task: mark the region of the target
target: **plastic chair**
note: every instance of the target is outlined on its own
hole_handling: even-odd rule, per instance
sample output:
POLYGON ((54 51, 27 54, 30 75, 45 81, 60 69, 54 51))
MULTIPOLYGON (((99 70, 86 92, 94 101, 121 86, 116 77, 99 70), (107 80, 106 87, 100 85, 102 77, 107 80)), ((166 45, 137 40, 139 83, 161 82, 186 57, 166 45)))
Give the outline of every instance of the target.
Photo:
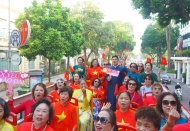
POLYGON ((77 131, 79 131, 79 126, 80 128, 79 121, 79 111, 78 100, 79 99, 75 98, 72 97, 70 101, 71 104, 75 106, 77 113, 77 119, 78 117, 77 125, 74 126, 76 130, 77 131))
POLYGON ((152 94, 152 92, 146 92, 144 95, 144 101, 147 97, 151 96, 152 94), (149 95, 150 96, 148 96, 148 95, 149 95))
POLYGON ((117 124, 118 128, 118 131, 136 131, 135 127, 129 125, 123 124, 117 124))
POLYGON ((12 125, 14 129, 14 131, 18 130, 17 129, 17 125, 18 127, 17 122, 17 115, 15 113, 11 112, 10 111, 10 115, 7 119, 6 117, 6 121, 12 125))
POLYGON ((130 105, 130 107, 137 109, 141 106, 139 104, 135 102, 131 102, 130 105))
POLYGON ((28 115, 24 117, 24 122, 31 122, 32 120, 32 116, 33 115, 29 114, 28 115))

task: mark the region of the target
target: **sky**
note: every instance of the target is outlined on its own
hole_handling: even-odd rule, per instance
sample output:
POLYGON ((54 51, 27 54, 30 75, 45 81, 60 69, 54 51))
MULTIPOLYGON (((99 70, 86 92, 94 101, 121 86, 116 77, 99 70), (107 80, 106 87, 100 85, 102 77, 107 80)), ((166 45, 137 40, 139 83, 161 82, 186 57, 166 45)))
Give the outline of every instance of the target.
MULTIPOLYGON (((134 10, 131 4, 131 1, 133 0, 90 0, 92 1, 97 5, 104 14, 105 21, 110 21, 119 20, 125 22, 129 22, 133 25, 134 31, 134 39, 136 42, 136 44, 135 51, 140 52, 140 45, 141 41, 140 39, 144 32, 147 26, 150 22, 150 20, 144 20, 141 15, 137 10, 134 10)), ((23 0, 10 0, 10 4, 11 8, 13 8, 22 12, 24 8, 30 6, 32 0, 24 0, 24 3, 23 0)), ((65 6, 71 7, 77 2, 81 0, 79 0, 63 0, 64 7, 65 6)), ((0 0, 0 4, 3 4, 8 5, 8 0, 0 0)), ((39 0, 37 1, 41 1, 43 0, 39 0)))

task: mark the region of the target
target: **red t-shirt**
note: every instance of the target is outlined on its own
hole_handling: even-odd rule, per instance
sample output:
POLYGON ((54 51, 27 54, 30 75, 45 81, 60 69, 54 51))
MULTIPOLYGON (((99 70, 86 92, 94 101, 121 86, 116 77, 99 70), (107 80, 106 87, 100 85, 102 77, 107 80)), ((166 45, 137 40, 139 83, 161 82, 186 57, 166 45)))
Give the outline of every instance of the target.
POLYGON ((60 97, 58 93, 58 90, 54 90, 56 91, 51 92, 51 94, 53 97, 53 102, 58 102, 60 99, 60 97))
POLYGON ((41 127, 38 129, 35 128, 33 124, 33 129, 31 129, 32 127, 32 123, 34 122, 25 122, 21 124, 17 129, 17 131, 32 131, 30 130, 35 131, 54 131, 51 126, 50 127, 47 123, 47 126, 45 125, 41 127))
POLYGON ((72 88, 73 92, 75 91, 73 90, 80 89, 79 84, 76 84, 72 83, 68 86, 72 88))
POLYGON ((115 112, 117 124, 125 124, 135 127, 136 123, 135 118, 135 112, 129 109, 128 111, 124 112, 124 113, 119 110, 116 110, 115 112))
POLYGON ((16 114, 20 113, 20 112, 24 111, 26 117, 31 111, 32 106, 36 101, 33 99, 29 99, 31 100, 27 100, 18 105, 19 106, 14 107, 14 103, 13 105, 14 101, 15 100, 8 100, 7 104, 9 105, 10 110, 16 114))
POLYGON ((52 128, 56 131, 67 131, 67 130, 71 131, 74 127, 75 126, 77 125, 77 120, 78 120, 77 116, 77 112, 75 107, 71 104, 69 103, 65 106, 61 105, 61 103, 59 102, 55 102, 57 103, 53 103, 52 106, 54 109, 54 115, 52 120, 50 124, 52 128))
POLYGON ((92 84, 92 81, 96 78, 101 78, 99 79, 103 80, 103 75, 102 68, 100 67, 92 67, 94 68, 89 68, 88 70, 87 79, 91 81, 89 81, 90 85, 89 86, 93 85, 92 84))
POLYGON ((146 98, 143 103, 143 106, 148 106, 152 104, 152 105, 156 105, 157 104, 157 100, 154 96, 150 96, 146 98))
POLYGON ((130 93, 129 91, 129 93, 131 97, 131 102, 133 102, 138 103, 141 107, 143 104, 142 96, 137 92, 130 93))
POLYGON ((190 120, 188 123, 184 124, 178 124, 173 127, 172 131, 190 131, 190 120))

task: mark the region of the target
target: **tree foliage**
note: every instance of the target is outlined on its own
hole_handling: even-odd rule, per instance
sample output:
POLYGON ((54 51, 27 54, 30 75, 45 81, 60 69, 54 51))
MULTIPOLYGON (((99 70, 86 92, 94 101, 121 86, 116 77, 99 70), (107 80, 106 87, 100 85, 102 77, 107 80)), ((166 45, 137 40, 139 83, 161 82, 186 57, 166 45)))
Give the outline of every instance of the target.
MULTIPOLYGON (((25 8, 24 13, 19 16, 16 20, 15 23, 17 27, 24 21, 27 19, 30 21, 31 27, 31 36, 29 40, 28 45, 21 47, 19 49, 21 55, 24 56, 30 60, 34 59, 38 55, 44 56, 45 58, 49 59, 49 63, 52 60, 58 61, 59 60, 65 55, 69 56, 73 56, 80 53, 81 51, 81 47, 83 43, 82 30, 80 22, 76 19, 71 19, 70 16, 70 12, 69 8, 63 7, 62 6, 62 1, 60 0, 54 1, 56 0, 46 0, 42 3, 41 4, 37 3, 37 0, 34 0, 31 7, 27 8, 25 8), (76 47, 76 49, 72 48, 76 47)), ((50 66, 49 69, 51 69, 50 66)), ((51 65, 50 63, 49 66, 51 65)))
POLYGON ((84 2, 77 3, 74 7, 72 11, 73 16, 79 18, 81 21, 83 28, 83 35, 85 39, 84 54, 86 59, 87 58, 88 60, 88 56, 92 53, 98 54, 98 49, 101 48, 109 47, 110 51, 114 51, 116 53, 120 50, 126 49, 125 48, 127 42, 129 45, 129 49, 131 50, 134 48, 135 44, 132 34, 133 30, 132 26, 128 23, 123 23, 119 21, 115 21, 113 22, 111 21, 107 22, 103 21, 104 17, 104 15, 96 5, 89 1, 82 1, 84 2), (86 50, 88 47, 91 51, 87 57, 86 55, 86 50))
POLYGON ((132 3, 135 9, 139 9, 141 14, 142 14, 145 19, 149 18, 154 15, 158 16, 157 17, 157 20, 159 24, 163 27, 165 27, 170 24, 171 20, 174 20, 176 24, 177 23, 180 23, 178 22, 184 23, 190 20, 190 1, 188 0, 132 0, 132 3))
MULTIPOLYGON (((142 53, 147 54, 151 57, 158 55, 159 59, 167 50, 166 37, 165 33, 165 29, 160 28, 159 26, 155 24, 156 25, 149 24, 151 25, 148 25, 141 39, 142 39, 141 48, 142 53)), ((179 29, 176 25, 176 27, 173 27, 172 32, 171 47, 173 51, 176 45, 176 42, 178 38, 179 34, 179 29)))

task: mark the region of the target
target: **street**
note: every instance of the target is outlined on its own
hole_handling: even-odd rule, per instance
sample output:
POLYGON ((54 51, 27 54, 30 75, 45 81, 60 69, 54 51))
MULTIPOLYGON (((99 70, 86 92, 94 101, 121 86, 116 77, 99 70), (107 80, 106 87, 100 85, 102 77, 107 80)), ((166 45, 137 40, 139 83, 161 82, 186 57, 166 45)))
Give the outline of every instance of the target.
MULTIPOLYGON (((190 92, 190 87, 188 86, 187 86, 181 82, 179 82, 182 87, 182 91, 183 93, 182 97, 183 97, 182 101, 181 101, 184 106, 188 108, 186 109, 189 109, 190 111, 189 101, 190 103, 190 94, 189 96, 190 92)), ((173 91, 174 93, 176 82, 172 80, 172 83, 171 84, 167 84, 167 85, 172 93, 173 91)))

